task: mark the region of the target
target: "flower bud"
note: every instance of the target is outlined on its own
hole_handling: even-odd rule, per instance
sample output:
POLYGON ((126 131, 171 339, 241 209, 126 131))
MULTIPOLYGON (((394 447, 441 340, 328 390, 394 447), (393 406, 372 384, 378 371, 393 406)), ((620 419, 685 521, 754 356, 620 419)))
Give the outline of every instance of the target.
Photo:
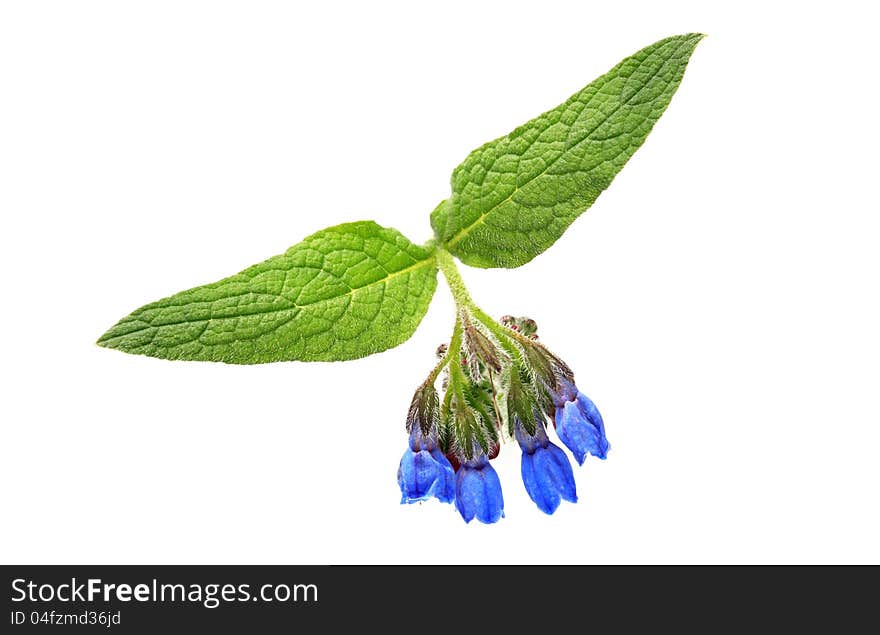
POLYGON ((506 358, 498 349, 494 341, 469 320, 464 319, 464 340, 470 374, 473 381, 481 381, 483 374, 479 364, 482 364, 496 373, 500 373, 502 369, 502 361, 506 358))
POLYGON ((409 433, 417 426, 423 435, 428 436, 435 430, 439 415, 439 398, 433 383, 424 383, 416 389, 406 418, 406 428, 409 433))

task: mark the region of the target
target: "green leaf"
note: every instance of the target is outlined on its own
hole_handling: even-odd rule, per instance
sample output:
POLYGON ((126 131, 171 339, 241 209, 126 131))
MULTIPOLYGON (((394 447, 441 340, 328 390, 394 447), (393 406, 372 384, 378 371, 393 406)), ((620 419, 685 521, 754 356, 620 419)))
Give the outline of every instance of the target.
POLYGON ((518 267, 549 248, 608 185, 642 143, 668 105, 679 84, 693 50, 704 35, 688 34, 666 38, 634 54, 554 109, 521 126, 508 135, 488 143, 471 153, 452 174, 452 196, 438 206, 431 215, 432 227, 443 246, 466 264, 482 267, 518 267))
POLYGON ((412 335, 425 313, 436 286, 436 268, 433 250, 413 244, 399 232, 368 221, 344 224, 318 231, 282 254, 218 282, 191 289, 144 306, 116 324, 100 338, 97 344, 127 352, 168 359, 217 361, 244 364, 294 360, 313 361, 337 361, 357 358, 398 346, 412 335))

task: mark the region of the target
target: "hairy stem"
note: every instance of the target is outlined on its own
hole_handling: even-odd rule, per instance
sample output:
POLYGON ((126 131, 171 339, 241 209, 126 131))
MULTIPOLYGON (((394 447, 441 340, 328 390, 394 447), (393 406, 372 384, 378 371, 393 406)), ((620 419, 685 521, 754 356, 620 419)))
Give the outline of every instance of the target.
POLYGON ((515 342, 514 333, 501 325, 487 314, 474 303, 470 295, 450 253, 439 247, 436 252, 436 261, 447 282, 459 312, 464 311, 468 312, 478 319, 495 337, 504 350, 514 359, 523 364, 524 357, 522 352, 515 342))
POLYGON ((451 351, 447 350, 446 354, 442 357, 435 367, 431 371, 426 379, 425 384, 433 384, 436 380, 439 374, 445 366, 449 363, 450 357, 450 352, 451 351))
POLYGON ((464 403, 464 396, 462 390, 462 386, 466 381, 461 366, 462 328, 462 320, 457 316, 450 344, 447 354, 450 358, 450 387, 457 397, 464 403))
POLYGON ((457 366, 454 363, 450 364, 451 360, 460 359, 461 354, 462 332, 462 327, 459 319, 456 318, 449 345, 445 355, 429 376, 429 380, 433 381, 442 369, 449 363, 449 385, 444 397, 443 404, 443 410, 449 410, 451 398, 454 392, 460 392, 460 388, 457 384, 457 378, 453 369, 457 366))
POLYGON ((459 273, 451 254, 442 248, 438 248, 435 255, 437 264, 440 269, 443 273, 452 294, 458 310, 473 308, 475 306, 459 273))

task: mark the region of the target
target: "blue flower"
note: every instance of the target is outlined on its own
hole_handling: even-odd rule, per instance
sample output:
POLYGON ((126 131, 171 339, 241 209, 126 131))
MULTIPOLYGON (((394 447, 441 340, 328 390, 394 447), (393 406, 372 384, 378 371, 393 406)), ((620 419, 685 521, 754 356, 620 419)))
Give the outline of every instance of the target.
POLYGON ((587 453, 604 460, 610 447, 605 435, 604 424, 601 415, 593 402, 568 381, 562 379, 558 390, 554 392, 555 423, 558 436, 574 455, 579 464, 583 464, 587 453))
POLYGON ((401 459, 398 474, 398 482, 402 493, 401 504, 420 502, 435 497, 442 502, 452 502, 455 495, 455 473, 449 461, 439 448, 433 434, 427 437, 422 434, 419 425, 414 425, 410 434, 409 446, 401 459))
POLYGON ((500 482, 497 474, 486 456, 481 454, 476 459, 463 462, 456 473, 455 494, 455 505, 465 521, 469 522, 474 518, 484 523, 494 523, 504 516, 503 509, 503 499, 500 482))
POLYGON ((549 441, 544 426, 543 416, 539 414, 536 418, 536 427, 534 436, 529 434, 517 417, 516 422, 516 437, 523 452, 521 460, 521 471, 524 484, 529 496, 544 513, 553 514, 563 499, 573 503, 578 502, 573 472, 568 458, 561 449, 549 441))

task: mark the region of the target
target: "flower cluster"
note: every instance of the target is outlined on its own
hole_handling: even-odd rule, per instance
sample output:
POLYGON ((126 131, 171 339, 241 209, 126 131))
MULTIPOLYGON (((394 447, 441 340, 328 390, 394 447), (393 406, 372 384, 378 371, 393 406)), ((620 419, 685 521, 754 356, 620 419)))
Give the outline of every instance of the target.
POLYGON ((415 392, 407 418, 409 445, 400 462, 398 478, 404 504, 436 498, 442 502, 452 502, 466 522, 496 523, 505 513, 500 480, 490 461, 496 457, 504 438, 516 439, 522 451, 521 470, 525 490, 541 511, 552 515, 563 501, 577 502, 577 492, 572 468, 566 453, 551 441, 547 431, 547 420, 552 422, 558 437, 581 465, 589 454, 604 460, 610 447, 606 438, 603 420, 594 403, 576 387, 572 370, 538 341, 537 326, 532 319, 505 316, 497 323, 477 309, 459 313, 449 346, 439 347, 440 362, 415 392), (442 371, 442 398, 435 385, 442 371))

